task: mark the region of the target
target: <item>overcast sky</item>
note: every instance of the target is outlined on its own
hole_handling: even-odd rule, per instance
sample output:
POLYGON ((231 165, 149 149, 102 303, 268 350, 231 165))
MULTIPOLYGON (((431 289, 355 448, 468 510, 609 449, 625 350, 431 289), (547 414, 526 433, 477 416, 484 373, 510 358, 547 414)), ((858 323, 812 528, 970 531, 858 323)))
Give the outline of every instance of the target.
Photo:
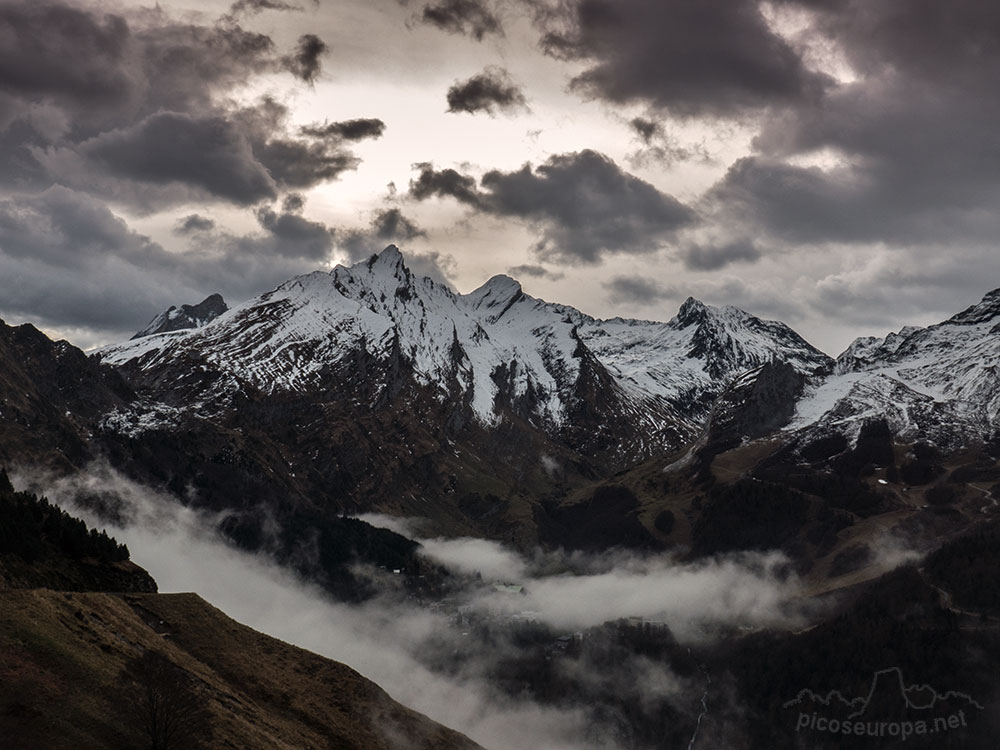
POLYGON ((128 337, 162 309, 221 292, 232 305, 299 273, 358 260, 394 241, 414 267, 467 293, 497 272, 517 277, 527 293, 599 315, 669 319, 687 296, 783 320, 830 354, 839 352, 856 336, 938 321, 1000 286, 1000 96, 1000 4, 972 0, 415 0, 162 0, 0 0, 0 314, 8 324, 29 322, 84 347, 128 337))

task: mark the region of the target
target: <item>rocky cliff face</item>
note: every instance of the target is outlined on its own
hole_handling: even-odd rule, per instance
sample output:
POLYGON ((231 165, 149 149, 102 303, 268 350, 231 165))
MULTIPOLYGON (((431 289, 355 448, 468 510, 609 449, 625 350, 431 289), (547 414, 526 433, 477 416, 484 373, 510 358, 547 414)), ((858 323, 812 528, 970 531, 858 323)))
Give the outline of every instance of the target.
POLYGON ((133 339, 151 335, 201 327, 210 322, 229 309, 221 295, 217 294, 212 294, 200 303, 193 305, 184 304, 179 307, 172 306, 162 313, 158 315, 144 328, 134 335, 133 339))
POLYGON ((58 467, 66 470, 83 465, 97 456, 99 451, 90 439, 98 422, 107 414, 127 407, 135 398, 134 392, 118 372, 99 363, 65 341, 53 342, 30 324, 10 328, 0 320, 0 467, 28 463, 58 467))

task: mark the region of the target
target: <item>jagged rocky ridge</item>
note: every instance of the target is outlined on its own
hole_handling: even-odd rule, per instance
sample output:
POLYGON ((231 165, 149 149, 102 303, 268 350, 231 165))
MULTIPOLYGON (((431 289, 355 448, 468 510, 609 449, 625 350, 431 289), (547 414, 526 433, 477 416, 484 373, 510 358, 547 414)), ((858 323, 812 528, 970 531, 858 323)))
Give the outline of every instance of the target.
POLYGON ((343 379, 381 377, 371 384, 374 403, 400 388, 399 377, 409 377, 443 404, 451 404, 453 422, 475 421, 489 428, 516 417, 552 437, 582 429, 601 431, 612 420, 633 456, 676 447, 695 434, 717 394, 742 372, 776 359, 807 375, 832 363, 781 322, 762 321, 732 307, 712 308, 690 298, 668 323, 620 319, 598 320, 571 308, 528 297, 514 279, 498 275, 470 294, 460 295, 429 279, 413 276, 395 246, 366 262, 298 277, 194 329, 149 335, 101 350, 97 355, 141 383, 155 383, 157 396, 182 387, 185 401, 219 405, 246 384, 267 394, 317 392, 329 385, 331 372, 343 379), (177 364, 195 361, 214 376, 191 387, 189 369, 177 364))
POLYGON ((212 294, 200 303, 196 305, 183 305, 179 308, 172 306, 158 315, 144 328, 134 335, 133 339, 151 335, 201 327, 210 322, 220 315, 228 310, 228 306, 220 294, 212 294))

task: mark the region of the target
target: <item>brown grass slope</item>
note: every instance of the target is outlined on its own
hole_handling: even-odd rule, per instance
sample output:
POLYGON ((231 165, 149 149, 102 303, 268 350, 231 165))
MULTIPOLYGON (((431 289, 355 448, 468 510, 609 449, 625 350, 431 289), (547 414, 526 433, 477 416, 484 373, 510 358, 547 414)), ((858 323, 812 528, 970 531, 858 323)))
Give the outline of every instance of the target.
POLYGON ((206 746, 212 750, 311 750, 470 749, 479 747, 470 740, 393 701, 381 688, 346 666, 292 646, 237 623, 194 594, 124 594, 57 592, 45 589, 0 590, 0 747, 21 750, 112 750, 147 747, 133 710, 136 700, 133 686, 121 676, 127 662, 149 650, 158 652, 184 672, 210 714, 211 736, 206 746))

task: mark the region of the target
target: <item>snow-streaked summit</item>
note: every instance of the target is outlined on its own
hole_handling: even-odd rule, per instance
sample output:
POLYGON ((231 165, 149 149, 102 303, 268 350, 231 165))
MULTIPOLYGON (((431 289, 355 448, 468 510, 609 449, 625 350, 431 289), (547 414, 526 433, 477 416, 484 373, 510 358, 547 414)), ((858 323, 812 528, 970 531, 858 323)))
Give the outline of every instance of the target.
POLYGON ((494 323, 498 320, 524 295, 519 282, 505 275, 498 275, 493 277, 480 287, 472 292, 463 296, 476 312, 482 312, 485 317, 494 323))
POLYGON ((1000 289, 989 293, 978 303, 938 324, 925 327, 908 326, 883 338, 868 337, 857 339, 838 358, 832 375, 813 386, 801 403, 793 428, 820 426, 855 429, 865 419, 885 417, 895 432, 904 437, 928 436, 943 441, 952 436, 982 435, 1000 425, 1000 289))
POLYGON ((157 334, 202 327, 229 309, 222 296, 216 293, 211 295, 196 305, 185 304, 178 307, 172 306, 152 319, 149 324, 132 337, 136 339, 157 334))
POLYGON ((516 280, 499 274, 468 294, 458 294, 428 278, 413 275, 397 247, 389 246, 381 253, 354 265, 295 277, 271 291, 243 303, 200 328, 144 338, 104 348, 97 353, 106 363, 151 372, 194 357, 230 379, 247 381, 266 393, 307 391, 321 386, 326 373, 348 369, 362 354, 377 361, 404 361, 418 384, 431 390, 439 400, 466 404, 481 423, 494 425, 505 411, 514 410, 545 429, 558 429, 585 398, 604 400, 652 435, 664 430, 667 423, 683 423, 691 431, 705 415, 713 397, 742 372, 772 360, 786 361, 805 374, 830 364, 830 360, 781 323, 763 321, 733 307, 715 308, 689 298, 672 321, 599 320, 568 306, 549 303, 526 294, 516 280))

